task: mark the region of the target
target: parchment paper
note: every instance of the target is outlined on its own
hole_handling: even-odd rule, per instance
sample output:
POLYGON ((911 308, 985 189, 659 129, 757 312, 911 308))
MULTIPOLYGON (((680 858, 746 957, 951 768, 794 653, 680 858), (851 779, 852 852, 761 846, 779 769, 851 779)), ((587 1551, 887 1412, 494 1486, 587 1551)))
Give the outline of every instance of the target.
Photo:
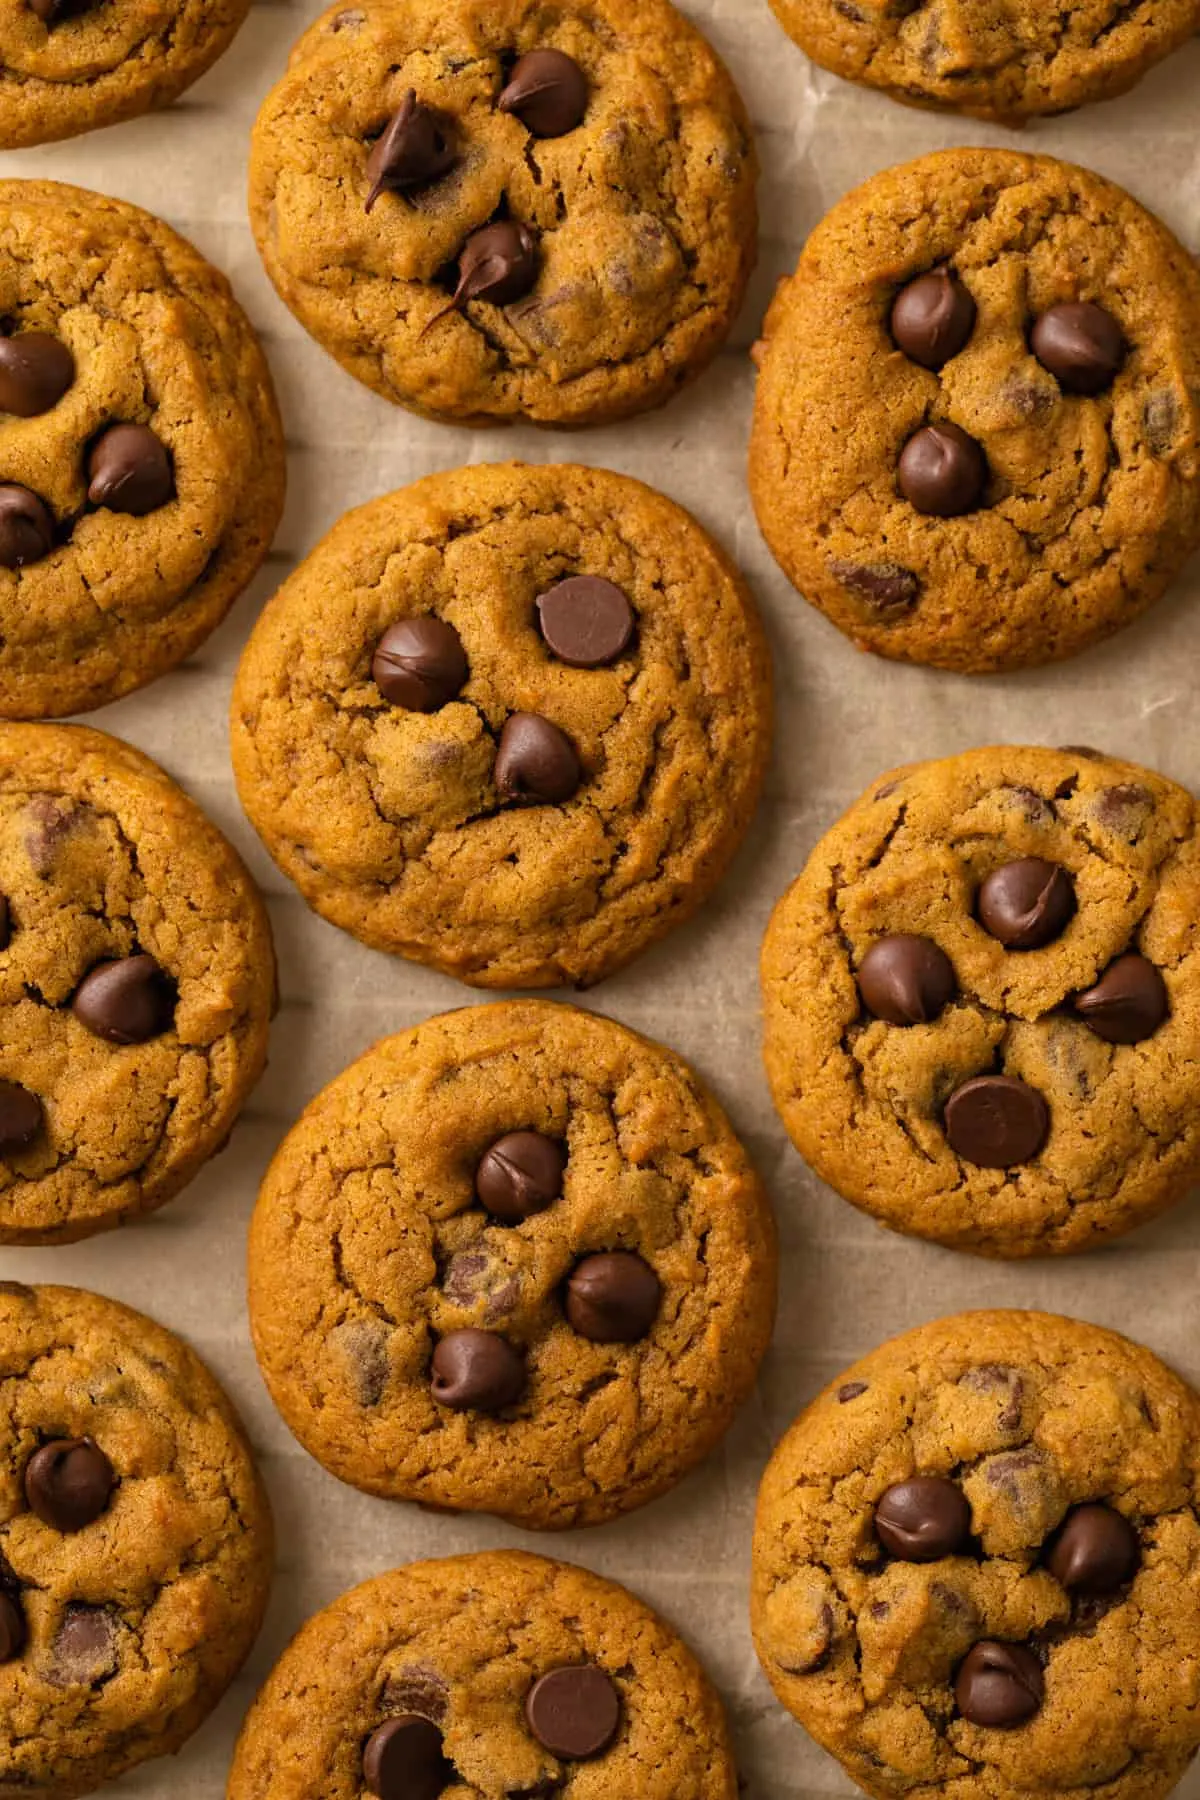
MULTIPOLYGON (((750 512, 743 469, 754 377, 747 354, 777 277, 793 267, 807 230, 843 192, 882 167, 954 143, 1021 142, 1090 165, 1128 187, 1200 248, 1200 40, 1158 69, 1135 94, 1023 133, 908 110, 811 68, 760 0, 683 0, 727 59, 752 111, 765 171, 760 272, 733 343, 704 380, 660 415, 569 438, 524 428, 483 434, 421 422, 362 389, 309 340, 270 290, 253 246, 244 207, 246 141, 257 106, 322 0, 260 0, 231 51, 173 110, 58 145, 0 157, 4 173, 72 180, 141 204, 170 221, 228 273, 267 344, 289 434, 291 488, 286 516, 271 560, 224 627, 185 668, 91 719, 160 759, 241 847, 270 899, 284 991, 269 1069, 227 1151, 175 1202, 141 1226, 70 1248, 0 1251, 0 1275, 86 1285, 142 1308, 188 1337, 228 1386, 247 1420, 276 1507, 280 1557, 269 1621, 243 1678, 173 1766, 153 1762, 107 1792, 220 1800, 234 1736, 256 1685, 301 1620, 361 1578, 412 1559, 518 1543, 580 1562, 631 1585, 675 1623, 696 1647, 731 1707, 748 1800, 807 1800, 857 1791, 775 1704, 754 1660, 745 1614, 754 1488, 771 1446, 799 1408, 846 1364, 887 1336, 946 1313, 980 1305, 1038 1305, 1129 1331, 1200 1382, 1196 1295, 1200 1268, 1200 1211, 1194 1202, 1107 1252, 1037 1266, 998 1267, 884 1234, 812 1178, 785 1139, 760 1072, 756 954, 769 911, 820 834, 885 766, 991 742, 1094 742, 1200 789, 1200 735, 1193 732, 1200 570, 1115 641, 1064 666, 1014 677, 972 681, 864 658, 796 597, 766 552, 750 512), (651 481, 694 511, 741 560, 765 612, 776 655, 779 731, 766 801, 737 868, 698 920, 583 1001, 681 1050, 715 1086, 775 1197, 784 1248, 779 1330, 758 1391, 720 1453, 670 1497, 622 1522, 591 1532, 539 1538, 479 1517, 459 1520, 369 1498, 341 1486, 295 1445, 266 1398, 249 1345, 243 1298, 243 1241, 259 1178, 276 1144, 312 1094, 375 1039, 473 997, 453 981, 368 951, 310 914, 263 854, 236 801, 227 755, 226 712, 231 673, 263 599, 345 509, 440 467, 505 458, 594 461, 651 481)), ((1200 1800, 1200 1769, 1178 1794, 1200 1800)))

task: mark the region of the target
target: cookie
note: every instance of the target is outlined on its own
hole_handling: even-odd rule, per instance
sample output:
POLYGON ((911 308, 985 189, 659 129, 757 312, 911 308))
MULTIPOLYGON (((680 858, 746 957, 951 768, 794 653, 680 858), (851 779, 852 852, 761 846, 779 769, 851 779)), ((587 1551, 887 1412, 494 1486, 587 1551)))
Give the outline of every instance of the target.
POLYGON ((239 667, 232 708, 233 761, 243 804, 271 854, 317 912, 370 945, 428 963, 480 987, 530 987, 599 981, 696 910, 723 872, 753 815, 769 750, 769 661, 754 607, 734 567, 687 513, 628 477, 578 467, 473 467, 432 477, 345 515, 264 610, 239 667))
POLYGON ((265 1611, 272 1564, 271 1515, 236 1413, 211 1374, 186 1345, 153 1321, 113 1301, 77 1289, 0 1282, 0 1787, 39 1800, 67 1800, 91 1791, 149 1758, 176 1751, 209 1714, 243 1663, 265 1611))
POLYGON ((518 1796, 636 1795, 638 1800, 736 1800, 738 1786, 722 1704, 701 1666, 672 1629, 623 1586, 574 1566, 521 1552, 492 1551, 412 1564, 359 1585, 305 1623, 269 1676, 241 1733, 230 1777, 227 1800, 355 1800, 359 1794, 393 1800, 432 1800, 445 1791, 468 1800, 518 1800, 518 1796))
POLYGON ((840 76, 883 91, 895 99, 1018 126, 1034 117, 1056 114, 1129 91, 1149 69, 1200 30, 1200 0, 1143 0, 1131 7, 1122 0, 1086 0, 1055 12, 1033 0, 1007 0, 1003 7, 976 0, 960 5, 924 5, 918 0, 894 6, 883 0, 770 0, 779 22, 810 58, 840 76))
POLYGON ((65 138, 166 106, 203 74, 229 46, 250 8, 247 0, 73 0, 7 0, 0 14, 0 148, 9 149, 65 138))
POLYGON ((959 148, 876 175, 837 205, 808 240, 795 276, 780 286, 761 346, 750 483, 761 527, 776 558, 800 592, 862 649, 964 673, 1014 669, 1064 658, 1115 632, 1163 593, 1200 540, 1200 271, 1167 229, 1111 182, 1048 157, 959 148))
POLYGON ((797 1149, 840 1194, 891 1226, 957 1248, 1006 1257, 1084 1250, 1124 1232, 1176 1202, 1200 1171, 1200 847, 1192 796, 1157 774, 1086 749, 992 748, 901 769, 877 782, 823 839, 772 917, 762 953, 767 1069, 777 1107, 797 1149))
POLYGON ((1106 1800, 1159 1800, 1173 1790, 1200 1745, 1200 1522, 1197 1518, 1200 1398, 1146 1349, 1092 1325, 1033 1312, 965 1314, 919 1328, 886 1344, 838 1378, 795 1422, 774 1453, 760 1490, 754 1546, 753 1623, 759 1658, 780 1700, 866 1793, 887 1800, 901 1793, 935 1800, 1027 1800, 1027 1796, 1103 1794, 1106 1800))
POLYGON ((715 356, 735 320, 756 255, 756 160, 746 111, 728 75, 705 39, 665 0, 565 0, 550 10, 539 0, 366 0, 332 7, 299 39, 285 76, 260 109, 251 152, 251 220, 269 276, 299 321, 348 371, 390 401, 456 424, 528 420, 545 425, 584 425, 625 417, 667 401, 715 356))
POLYGON ((83 726, 0 725, 0 1244, 66 1242, 127 1221, 168 1201, 227 1140, 242 1104, 264 1068, 275 980, 271 934, 262 901, 241 861, 219 832, 150 759, 117 740, 83 726))
MULTIPOLYGON (((285 474, 281 432, 269 372, 255 336, 223 277, 161 221, 130 205, 56 182, 0 181, 4 233, 0 259, 0 717, 60 716, 99 706, 151 681, 190 654, 219 623, 265 557, 282 509, 285 474)), ((148 5, 116 0, 102 14, 148 11, 148 5)), ((103 29, 66 21, 62 31, 103 29)))
POLYGON ((279 1149, 263 1184, 251 1228, 249 1286, 252 1335, 264 1378, 288 1425, 308 1450, 340 1479, 381 1496, 494 1513, 535 1529, 599 1524, 661 1495, 713 1449, 751 1389, 773 1325, 777 1249, 765 1192, 720 1108, 680 1057, 606 1019, 540 1000, 456 1010, 378 1044, 316 1097, 279 1149))

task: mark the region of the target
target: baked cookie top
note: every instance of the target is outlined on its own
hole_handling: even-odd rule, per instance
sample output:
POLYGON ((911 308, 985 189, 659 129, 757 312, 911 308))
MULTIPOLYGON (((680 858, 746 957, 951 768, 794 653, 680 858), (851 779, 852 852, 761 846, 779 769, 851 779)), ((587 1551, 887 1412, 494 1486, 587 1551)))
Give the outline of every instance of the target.
POLYGON ((840 1194, 897 1229, 984 1254, 1015 1256, 1086 1249, 1129 1229, 1178 1200, 1200 1165, 1200 854, 1194 801, 1182 788, 1145 769, 1083 749, 991 748, 901 769, 879 780, 824 838, 773 916, 762 955, 767 1068, 777 1106, 798 1150, 840 1194))
POLYGON ((720 1109, 680 1057, 608 1020, 548 1002, 522 1001, 454 1011, 378 1044, 317 1096, 279 1149, 263 1185, 251 1228, 249 1286, 254 1346, 274 1400, 304 1446, 338 1477, 370 1492, 462 1510, 492 1511, 534 1529, 599 1524, 665 1492, 714 1447, 752 1387, 774 1318, 776 1246, 769 1205, 746 1155, 720 1109))
POLYGON ((239 667, 231 712, 234 767, 243 804, 275 860, 318 912, 375 947, 406 954, 480 986, 527 987, 598 981, 694 911, 722 874, 752 816, 768 755, 770 705, 768 656, 751 599, 732 564, 687 513, 626 476, 573 467, 476 466, 435 476, 346 514, 264 610, 239 667))
POLYGON ((746 110, 710 45, 664 0, 364 0, 332 8, 298 41, 285 76, 260 109, 251 155, 251 217, 269 275, 306 328, 357 378, 395 402, 449 421, 529 419, 545 424, 585 424, 629 415, 665 401, 713 357, 737 314, 756 250, 755 159, 746 110))
POLYGON ((191 652, 224 616, 267 552, 282 506, 285 475, 281 432, 268 370, 256 339, 222 275, 161 221, 130 205, 56 182, 0 181, 0 483, 0 715, 19 719, 63 715, 97 706, 153 680, 191 652))
POLYGON ((0 1243, 63 1242, 125 1221, 170 1199, 227 1139, 245 1097, 264 1067, 275 977, 271 936, 263 904, 240 859, 219 832, 150 759, 114 738, 82 726, 0 725, 0 1243))
POLYGON ((1105 1329, 1032 1312, 985 1312, 950 1318, 900 1336, 851 1368, 801 1415, 775 1451, 760 1492, 754 1548, 753 1619, 758 1654, 778 1697, 867 1793, 886 1800, 899 1793, 964 1800, 1013 1800, 1032 1794, 1103 1793, 1107 1800, 1158 1800, 1173 1790, 1200 1743, 1200 1523, 1196 1517, 1200 1401, 1150 1352, 1105 1329))
POLYGON ((1048 157, 982 148, 939 153, 877 175, 840 202, 810 237, 795 274, 780 287, 765 329, 751 459, 751 485, 760 525, 776 557, 799 590, 860 646, 887 656, 971 673, 1017 668, 1066 657, 1115 631, 1161 595, 1200 540, 1200 272, 1166 228, 1111 182, 1048 157))
POLYGON ((104 1784, 145 1759, 175 1751, 213 1708, 247 1655, 265 1608, 273 1561, 269 1509, 235 1411, 201 1361, 173 1334, 123 1305, 80 1290, 0 1281, 0 1750, 6 1787, 37 1800, 67 1800, 104 1784))
POLYGON ((230 1777, 229 1800, 357 1800, 361 1794, 431 1800, 444 1791, 466 1800, 561 1794, 567 1800, 610 1794, 646 1800, 736 1800, 737 1782, 722 1704, 696 1659, 671 1629, 627 1589, 585 1570, 521 1552, 489 1552, 409 1565, 354 1588, 303 1626, 270 1675, 242 1731, 230 1777))
POLYGON ((0 7, 0 148, 9 149, 59 139, 129 118, 167 104, 195 80, 227 49, 249 8, 249 0, 91 0, 2 0, 0 7))

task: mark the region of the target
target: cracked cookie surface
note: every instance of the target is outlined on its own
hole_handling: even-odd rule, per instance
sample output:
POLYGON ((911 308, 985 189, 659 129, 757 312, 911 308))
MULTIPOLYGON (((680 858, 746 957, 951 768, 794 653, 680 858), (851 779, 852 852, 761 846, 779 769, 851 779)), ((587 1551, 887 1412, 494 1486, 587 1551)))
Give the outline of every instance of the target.
POLYGON ((871 178, 836 206, 808 240, 795 276, 782 284, 765 327, 751 457, 751 489, 761 527, 778 561, 799 591, 859 646, 886 656, 966 672, 988 672, 1057 661, 1114 632, 1162 594, 1200 540, 1200 275, 1181 244, 1127 194, 1090 172, 1042 156, 963 148, 930 156, 871 178), (901 457, 929 425, 957 427, 975 441, 986 462, 981 493, 966 493, 957 517, 923 513, 900 488, 901 457), (1101 308, 1119 332, 1119 366, 1095 393, 1074 391, 1033 351, 1034 328, 1054 308, 1101 308), (937 368, 923 366, 897 344, 891 310, 906 287, 935 270, 962 285, 973 313, 965 342, 937 368))
POLYGON ((243 804, 275 860, 319 913, 375 947, 400 953, 481 986, 587 985, 610 973, 697 909, 723 872, 753 815, 767 758, 770 726, 769 663, 756 611, 734 566, 691 518, 666 499, 626 477, 579 467, 480 466, 436 476, 347 514, 265 608, 239 668, 232 706, 233 763, 243 804), (618 588, 634 614, 634 637, 606 666, 572 667, 555 654, 539 624, 538 599, 577 576, 618 588), (399 622, 433 620, 451 625, 467 661, 427 712, 387 699, 376 681, 376 648, 399 622), (514 718, 532 715, 567 736, 579 781, 566 798, 540 804, 500 787, 502 743, 514 718))
POLYGON ((1200 851, 1193 798, 1160 775, 1094 752, 994 747, 902 769, 877 781, 816 847, 804 872, 776 908, 762 952, 767 1072, 787 1130, 808 1163, 844 1197, 897 1229, 959 1248, 1005 1257, 1082 1250, 1128 1230, 1180 1199, 1200 1165, 1200 851), (916 938, 934 946, 950 966, 949 990, 899 1024, 871 1010, 865 960, 882 942, 916 938), (1051 920, 1042 902, 1043 941, 1027 949, 1002 941, 1003 919, 980 917, 981 895, 995 895, 995 874, 1036 863, 1061 871, 1073 904, 1051 920), (954 1146, 953 1099, 982 1076, 987 1110, 954 1146), (976 1138, 1012 1138, 1031 1111, 1039 1127, 1005 1165, 970 1160, 997 1148, 976 1138), (1145 983, 1145 1000, 1112 992, 1129 967, 1145 983))
POLYGON ((259 112, 251 157, 251 217, 268 274, 307 330, 357 378, 399 404, 450 421, 531 419, 542 424, 585 424, 622 417, 662 403, 711 360, 733 324, 754 259, 756 161, 744 106, 707 41, 665 0, 383 0, 335 6, 298 41, 286 74, 259 112), (497 104, 518 57, 549 49, 570 57, 584 76, 588 102, 581 121, 555 137, 541 136, 497 104), (510 299, 475 298, 453 307, 454 271, 471 236, 499 220, 518 222, 536 238, 536 280, 510 299), (410 95, 436 119, 451 166, 403 192, 383 192, 368 211, 370 150, 410 95))
POLYGON ((169 1200, 223 1144, 265 1063, 275 975, 270 929, 259 895, 235 851, 155 763, 127 745, 86 727, 8 724, 0 733, 0 1243, 61 1243, 128 1220, 169 1200), (130 994, 92 986, 97 968, 117 967, 119 982, 146 972, 149 958, 149 984, 136 990, 152 1015, 143 1020, 130 994))
POLYGON ((1106 1800, 1159 1800, 1175 1787, 1200 1744, 1200 1522, 1196 1519, 1200 1400, 1148 1350, 1095 1326, 1035 1313, 989 1311, 946 1319, 896 1338, 844 1373, 797 1420, 776 1450, 760 1490, 754 1549, 753 1619, 757 1651, 779 1699, 869 1795, 927 1800, 1012 1800, 1033 1794, 1104 1795, 1106 1800), (915 1480, 955 1489, 970 1509, 968 1534, 949 1553, 918 1562, 885 1547, 879 1528, 885 1501, 915 1480), (995 1713, 996 1694, 965 1686, 960 1674, 980 1642, 1029 1669, 1025 1716, 980 1724, 967 1713, 995 1713), (1070 1562, 1055 1548, 1097 1512, 1129 1547, 1124 1567, 1103 1569, 1095 1554, 1070 1562))
MULTIPOLYGON (((0 255, 0 497, 8 510, 21 493, 44 528, 32 543, 0 515, 0 715, 19 718, 59 716, 101 705, 149 682, 188 656, 219 623, 265 557, 282 509, 285 474, 282 436, 269 372, 255 337, 223 276, 163 222, 133 206, 60 183, 12 180, 0 184, 5 231, 0 255), (106 432, 134 424, 162 467, 159 492, 124 493, 102 454, 106 432)), ((144 448, 131 472, 149 470, 144 448)))
POLYGON ((665 1492, 713 1448, 751 1388, 774 1321, 776 1247, 767 1197, 721 1110, 678 1056, 609 1021, 552 1002, 522 1001, 454 1011, 379 1044, 318 1095, 278 1152, 261 1190, 250 1237, 250 1310, 255 1349, 274 1400, 303 1445, 339 1478, 381 1495, 498 1514, 532 1528, 558 1528, 604 1522, 665 1492), (502 1162, 499 1195, 479 1170, 517 1132, 559 1151, 540 1194, 502 1162), (448 1347, 465 1344, 516 1377, 510 1389, 489 1392, 469 1367, 448 1404, 433 1392, 448 1347), (652 1274, 658 1291, 622 1340, 592 1313, 620 1312, 631 1291, 622 1276, 604 1293, 615 1252, 652 1274), (576 1278, 587 1263, 600 1284, 585 1292, 576 1278))
POLYGON ((146 1759, 175 1751, 212 1710, 249 1651, 265 1608, 273 1559, 269 1509, 234 1409, 200 1360, 173 1334, 123 1305, 81 1290, 0 1282, 0 1605, 11 1629, 0 1666, 0 1786, 37 1800, 65 1800, 90 1791, 146 1759), (60 1530, 31 1508, 30 1493, 45 1511, 45 1496, 30 1479, 30 1463, 49 1443, 85 1439, 107 1471, 97 1513, 78 1529, 60 1530))

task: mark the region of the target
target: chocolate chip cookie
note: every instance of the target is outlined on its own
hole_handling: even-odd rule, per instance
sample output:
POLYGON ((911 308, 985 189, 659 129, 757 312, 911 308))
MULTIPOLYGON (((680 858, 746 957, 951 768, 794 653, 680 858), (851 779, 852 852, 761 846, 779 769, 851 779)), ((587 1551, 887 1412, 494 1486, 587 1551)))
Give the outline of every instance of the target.
POLYGON ((767 1068, 777 1106, 797 1149, 842 1196, 896 1228, 957 1248, 1008 1257, 1083 1250, 1128 1230, 1177 1201, 1200 1170, 1200 845, 1193 797, 1160 776, 1093 751, 995 747, 901 769, 879 780, 819 843, 801 877, 777 906, 762 952, 767 1068))
POLYGON ((672 1629, 624 1587, 577 1567, 520 1552, 488 1552, 414 1564, 363 1583, 307 1622, 275 1666, 243 1728, 230 1777, 227 1800, 330 1800, 363 1794, 387 1800, 434 1800, 445 1791, 478 1800, 619 1795, 645 1800, 736 1800, 737 1782, 722 1704, 699 1664, 672 1629))
POLYGON ((243 1102, 264 1067, 274 990, 274 961, 269 925, 257 891, 236 853, 199 810, 150 759, 117 740, 85 727, 0 724, 0 1244, 65 1242, 126 1221, 170 1199, 227 1140, 243 1102))
POLYGON ((203 74, 228 47, 250 8, 247 0, 49 0, 7 0, 0 14, 0 148, 9 149, 64 138, 164 107, 203 74))
MULTIPOLYGON (((101 705, 154 679, 189 655, 218 624, 261 564, 279 519, 285 482, 282 439, 270 377, 258 343, 224 278, 163 222, 130 205, 52 181, 0 181, 4 235, 0 247, 0 715, 12 718, 60 716, 101 705)), ((105 15, 154 9, 119 1, 99 9, 105 15)))
POLYGON ((970 673, 1012 669, 1064 658, 1113 633, 1162 594, 1200 540, 1200 274, 1180 243, 1128 195, 1100 177, 1049 158, 1000 150, 961 149, 930 156, 872 178, 837 205, 808 241, 794 278, 781 285, 757 353, 761 368, 751 460, 752 493, 763 532, 780 564, 803 595, 860 646, 886 656, 970 673))
POLYGON ((273 1562, 269 1508, 234 1409, 200 1360, 172 1333, 120 1304, 82 1290, 0 1281, 0 1788, 25 1795, 63 1800, 89 1792, 149 1758, 176 1751, 213 1709, 251 1648, 265 1608, 273 1562))
POLYGON ((529 987, 597 982, 696 910, 723 872, 748 824, 762 783, 770 731, 769 664, 754 605, 734 567, 687 513, 630 478, 577 467, 473 467, 435 476, 345 515, 263 612, 237 674, 232 713, 233 761, 243 804, 277 863, 319 913, 373 946, 426 962, 479 987, 529 987))
POLYGON ((770 1208, 749 1161, 720 1109, 680 1057, 608 1020, 545 1001, 522 1001, 458 1010, 379 1043, 317 1096, 277 1153, 259 1196, 250 1238, 250 1309, 255 1348, 273 1398, 302 1444, 340 1479, 383 1496, 496 1513, 531 1528, 599 1524, 663 1494, 715 1446, 751 1388, 773 1324, 776 1252, 770 1208))
POLYGON ((350 373, 392 401, 450 422, 510 421, 582 425, 624 417, 665 402, 712 359, 732 327, 755 258, 756 163, 746 109, 709 44, 666 0, 567 0, 550 10, 539 0, 363 0, 334 6, 298 41, 286 74, 259 112, 251 156, 251 217, 268 273, 299 321, 350 373))
POLYGON ((776 1450, 760 1490, 754 1549, 753 1622, 759 1658, 780 1700, 866 1793, 888 1800, 899 1793, 981 1800, 1104 1793, 1105 1800, 1159 1800, 1173 1790, 1200 1744, 1200 1521, 1197 1517, 1200 1398, 1148 1351, 1096 1326, 1036 1313, 987 1311, 946 1319, 891 1341, 846 1372, 799 1417, 776 1450))

